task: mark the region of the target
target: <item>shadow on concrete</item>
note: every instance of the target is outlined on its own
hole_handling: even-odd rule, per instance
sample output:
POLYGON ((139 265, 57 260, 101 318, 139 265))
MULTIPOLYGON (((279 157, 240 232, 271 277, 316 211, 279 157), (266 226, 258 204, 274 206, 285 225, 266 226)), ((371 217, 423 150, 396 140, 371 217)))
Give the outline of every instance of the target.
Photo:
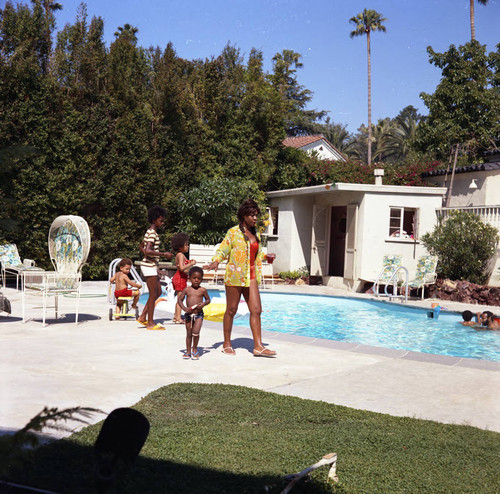
POLYGON ((9 315, 4 316, 0 314, 0 323, 10 323, 22 321, 22 317, 8 316, 9 315))
MULTIPOLYGON (((50 317, 46 317, 45 321, 47 325, 53 325, 62 324, 75 323, 76 314, 62 314, 56 319, 54 316, 50 317)), ((101 320, 103 317, 93 314, 80 313, 78 316, 78 324, 88 321, 92 321, 101 320)), ((42 324, 43 318, 37 315, 36 317, 30 317, 28 320, 42 324)))

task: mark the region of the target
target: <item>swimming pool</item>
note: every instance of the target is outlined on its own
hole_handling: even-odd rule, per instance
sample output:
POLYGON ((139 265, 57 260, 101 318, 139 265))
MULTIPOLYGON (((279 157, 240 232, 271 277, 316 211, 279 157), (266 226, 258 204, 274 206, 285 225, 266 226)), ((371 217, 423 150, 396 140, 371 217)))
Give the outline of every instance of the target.
MULTIPOLYGON (((263 309, 262 320, 262 329, 297 335, 356 343, 403 350, 485 360, 500 361, 500 331, 487 331, 479 330, 459 324, 461 318, 458 314, 442 311, 437 319, 427 318, 427 310, 367 300, 329 296, 270 293, 261 292, 263 309)), ((249 316, 244 316, 235 320, 235 325, 249 327, 249 316)))

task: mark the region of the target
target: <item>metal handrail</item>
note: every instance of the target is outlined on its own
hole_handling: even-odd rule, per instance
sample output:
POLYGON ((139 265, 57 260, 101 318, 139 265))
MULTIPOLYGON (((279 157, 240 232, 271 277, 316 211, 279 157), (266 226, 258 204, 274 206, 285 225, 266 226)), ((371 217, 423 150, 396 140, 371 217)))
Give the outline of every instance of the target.
POLYGON ((409 274, 407 269, 403 266, 399 266, 393 273, 389 279, 387 284, 385 286, 385 294, 390 298, 401 298, 402 301, 404 297, 404 302, 407 303, 408 294, 408 290, 409 280, 408 282, 409 274), (400 270, 403 270, 405 274, 405 280, 404 284, 405 288, 405 295, 398 295, 397 290, 397 281, 396 276, 400 270), (393 294, 389 294, 387 289, 390 284, 394 279, 393 286, 393 294))

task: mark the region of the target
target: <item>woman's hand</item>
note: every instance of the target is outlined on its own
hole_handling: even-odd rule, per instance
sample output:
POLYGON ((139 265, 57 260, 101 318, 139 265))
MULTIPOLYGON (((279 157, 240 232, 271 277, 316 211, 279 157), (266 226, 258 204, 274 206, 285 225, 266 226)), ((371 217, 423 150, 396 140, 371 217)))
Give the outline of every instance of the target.
POLYGON ((207 265, 203 266, 203 269, 210 270, 216 270, 218 268, 219 262, 217 261, 213 261, 213 262, 207 265))

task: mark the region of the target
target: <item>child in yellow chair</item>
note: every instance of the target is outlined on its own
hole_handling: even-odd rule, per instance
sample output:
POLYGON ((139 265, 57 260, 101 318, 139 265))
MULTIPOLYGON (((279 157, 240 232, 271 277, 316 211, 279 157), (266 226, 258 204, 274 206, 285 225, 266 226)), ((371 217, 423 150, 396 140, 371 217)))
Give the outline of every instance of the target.
POLYGON ((118 265, 119 271, 110 279, 110 283, 115 283, 115 292, 114 292, 117 303, 116 309, 117 319, 124 301, 118 299, 121 297, 133 297, 132 309, 136 310, 140 294, 141 285, 131 280, 128 276, 130 272, 132 264, 132 260, 128 258, 123 258, 118 265), (129 289, 130 286, 139 290, 133 290, 129 289))

